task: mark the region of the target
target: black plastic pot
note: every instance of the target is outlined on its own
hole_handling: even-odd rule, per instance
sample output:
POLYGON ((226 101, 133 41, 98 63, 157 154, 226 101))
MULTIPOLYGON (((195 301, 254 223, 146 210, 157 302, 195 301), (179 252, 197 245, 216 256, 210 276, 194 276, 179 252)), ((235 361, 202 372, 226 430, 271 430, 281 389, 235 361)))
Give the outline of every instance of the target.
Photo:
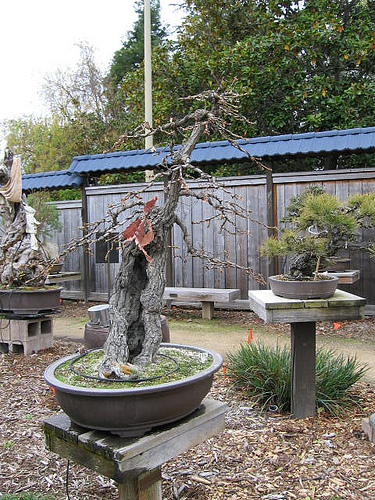
POLYGON ((148 387, 112 389, 95 389, 72 386, 59 381, 54 374, 58 366, 70 359, 74 359, 77 355, 69 356, 57 361, 48 367, 44 374, 45 380, 53 389, 60 406, 73 422, 83 427, 111 432, 122 437, 132 437, 141 436, 153 428, 159 426, 176 421, 190 414, 198 408, 211 387, 214 374, 222 364, 222 357, 217 353, 207 349, 175 344, 161 344, 165 348, 175 348, 191 350, 209 354, 213 360, 211 366, 202 372, 182 380, 148 387))
POLYGON ((306 281, 288 280, 281 276, 273 276, 269 278, 270 288, 275 295, 285 298, 300 299, 304 300, 309 299, 328 298, 332 296, 335 292, 339 281, 337 277, 330 276, 326 276, 322 279, 306 281))
POLYGON ((11 314, 20 316, 27 315, 45 314, 55 312, 60 306, 60 296, 61 288, 41 288, 33 290, 9 289, 0 289, 0 313, 11 314))

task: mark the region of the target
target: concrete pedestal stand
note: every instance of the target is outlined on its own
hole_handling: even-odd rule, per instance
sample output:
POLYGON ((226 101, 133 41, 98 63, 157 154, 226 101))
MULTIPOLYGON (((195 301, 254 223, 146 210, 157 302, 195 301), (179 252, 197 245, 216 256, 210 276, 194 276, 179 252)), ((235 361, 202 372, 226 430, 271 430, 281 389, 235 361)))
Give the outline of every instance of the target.
POLYGON ((199 409, 189 416, 181 420, 154 430, 148 434, 138 438, 121 438, 102 431, 90 431, 71 423, 70 419, 63 413, 45 420, 43 425, 46 441, 46 445, 49 450, 83 465, 100 474, 113 479, 118 483, 119 500, 161 500, 161 465, 181 453, 193 447, 223 430, 226 404, 209 399, 205 399, 199 409))
POLYGON ((53 318, 50 316, 38 315, 34 317, 21 316, 17 317, 8 314, 8 318, 0 318, 0 352, 7 353, 28 355, 53 346, 53 318))
POLYGON ((307 300, 293 299, 286 299, 275 295, 269 290, 259 290, 257 291, 249 291, 250 308, 262 319, 267 323, 290 323, 291 327, 292 391, 291 412, 295 418, 303 418, 315 416, 316 392, 315 382, 316 326, 316 321, 331 321, 352 320, 364 317, 365 299, 338 289, 332 297, 325 299, 311 299, 307 300))

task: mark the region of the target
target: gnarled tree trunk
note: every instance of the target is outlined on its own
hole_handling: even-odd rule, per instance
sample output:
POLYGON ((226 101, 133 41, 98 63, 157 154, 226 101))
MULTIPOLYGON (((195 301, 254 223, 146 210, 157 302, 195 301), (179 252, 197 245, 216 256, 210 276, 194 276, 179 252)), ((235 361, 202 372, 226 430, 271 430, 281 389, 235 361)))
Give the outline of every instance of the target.
POLYGON ((175 221, 175 215, 182 184, 181 169, 189 164, 191 154, 205 128, 205 123, 196 123, 190 136, 180 151, 176 152, 171 159, 171 166, 168 171, 168 188, 165 189, 163 206, 156 207, 151 211, 149 218, 154 236, 153 240, 146 249, 150 259, 146 259, 144 253, 132 242, 126 243, 123 251, 120 269, 116 277, 110 300, 110 311, 111 323, 108 337, 104 347, 105 356, 99 371, 102 375, 110 372, 121 377, 121 370, 119 366, 127 362, 140 366, 144 366, 152 362, 162 340, 161 322, 160 318, 166 278, 165 274, 168 234, 175 221))

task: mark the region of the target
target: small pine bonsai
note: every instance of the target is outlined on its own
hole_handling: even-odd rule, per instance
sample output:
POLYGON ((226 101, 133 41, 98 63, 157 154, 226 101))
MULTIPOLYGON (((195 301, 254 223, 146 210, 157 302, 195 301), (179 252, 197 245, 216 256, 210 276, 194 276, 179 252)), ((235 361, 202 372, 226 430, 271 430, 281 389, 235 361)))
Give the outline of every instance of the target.
MULTIPOLYGON (((287 226, 280 231, 279 237, 270 237, 260 247, 261 254, 271 257, 284 256, 289 258, 289 264, 288 279, 295 279, 318 278, 319 267, 329 265, 340 250, 356 243, 359 227, 372 227, 375 223, 375 196, 371 194, 367 195, 359 195, 350 199, 346 205, 339 202, 335 196, 326 194, 322 188, 313 185, 300 195, 293 198, 287 209, 287 213, 282 222, 287 226)), ((368 248, 374 252, 373 247, 368 248)))

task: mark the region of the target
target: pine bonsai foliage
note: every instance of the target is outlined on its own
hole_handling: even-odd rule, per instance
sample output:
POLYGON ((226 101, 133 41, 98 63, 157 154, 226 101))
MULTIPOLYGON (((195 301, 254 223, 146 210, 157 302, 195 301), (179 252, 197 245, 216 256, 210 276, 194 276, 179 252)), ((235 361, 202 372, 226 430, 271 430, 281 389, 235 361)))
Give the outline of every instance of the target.
POLYGON ((279 231, 278 237, 271 237, 262 244, 260 250, 261 254, 271 257, 284 256, 289 258, 289 274, 291 278, 301 278, 314 275, 322 265, 327 265, 340 249, 345 248, 349 242, 355 241, 359 224, 354 211, 338 201, 336 197, 325 193, 320 187, 312 186, 299 196, 292 198, 291 202, 287 209, 287 213, 282 222, 288 224, 279 231))
MULTIPOLYGON (((228 355, 228 376, 233 382, 233 389, 244 391, 249 398, 253 402, 263 410, 272 405, 276 405, 280 412, 290 411, 291 405, 291 354, 289 349, 278 346, 270 347, 260 343, 242 344, 237 351, 228 355)), ((346 358, 331 351, 318 349, 316 359, 316 407, 325 409, 329 414, 337 415, 356 402, 356 397, 348 390, 361 379, 368 368, 364 365, 360 365, 355 357, 346 358)))

